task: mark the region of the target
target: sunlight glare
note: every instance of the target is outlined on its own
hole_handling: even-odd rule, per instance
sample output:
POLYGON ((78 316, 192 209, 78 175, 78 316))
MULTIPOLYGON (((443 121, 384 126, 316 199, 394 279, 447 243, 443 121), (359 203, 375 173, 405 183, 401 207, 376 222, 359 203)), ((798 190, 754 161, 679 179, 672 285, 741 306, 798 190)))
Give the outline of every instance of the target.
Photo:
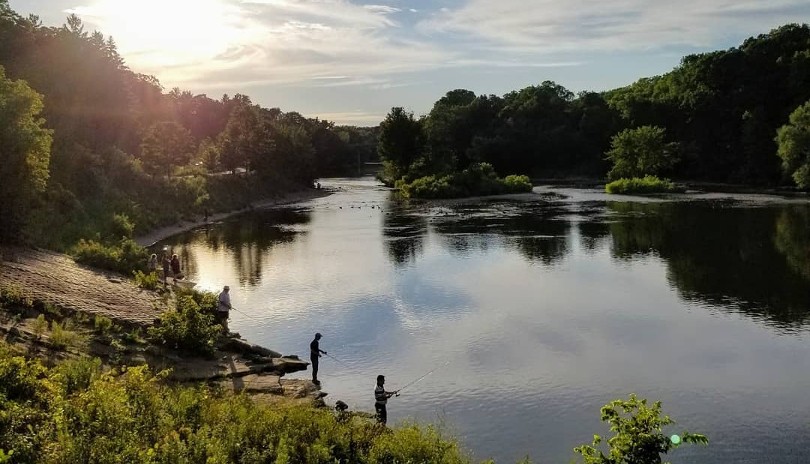
POLYGON ((177 66, 213 58, 244 40, 248 34, 248 28, 241 25, 239 8, 219 0, 198 0, 191 2, 184 0, 98 0, 88 6, 82 6, 69 10, 79 16, 92 27, 96 27, 107 36, 111 34, 130 67, 139 65, 151 68, 158 66, 177 66))

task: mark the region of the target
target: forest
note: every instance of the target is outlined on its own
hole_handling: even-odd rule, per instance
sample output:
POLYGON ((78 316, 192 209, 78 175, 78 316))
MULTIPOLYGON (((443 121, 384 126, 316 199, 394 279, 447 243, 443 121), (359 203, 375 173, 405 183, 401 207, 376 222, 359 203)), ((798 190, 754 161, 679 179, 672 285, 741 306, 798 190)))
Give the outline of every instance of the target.
POLYGON ((12 10, 6 0, 0 0, 0 178, 0 243, 28 243, 60 250, 68 249, 81 239, 117 242, 121 237, 210 212, 242 208, 254 200, 310 186, 316 177, 355 174, 359 164, 375 156, 375 129, 338 126, 329 121, 304 117, 296 112, 258 106, 247 95, 212 97, 177 88, 166 91, 155 76, 140 74, 128 68, 117 50, 115 41, 99 32, 88 32, 77 16, 71 14, 62 27, 45 27, 37 16, 23 17, 12 10))
POLYGON ((399 107, 393 108, 381 125, 379 152, 385 167, 382 179, 391 185, 402 178, 405 184, 426 176, 462 171, 474 164, 489 163, 498 175, 525 174, 535 179, 580 177, 618 179, 658 175, 680 180, 760 186, 796 185, 802 188, 810 187, 810 44, 810 26, 790 24, 744 41, 740 46, 724 50, 685 56, 677 67, 663 75, 641 79, 625 87, 602 92, 573 92, 554 82, 547 81, 502 95, 477 95, 468 89, 454 89, 435 102, 428 114, 418 118, 399 107))

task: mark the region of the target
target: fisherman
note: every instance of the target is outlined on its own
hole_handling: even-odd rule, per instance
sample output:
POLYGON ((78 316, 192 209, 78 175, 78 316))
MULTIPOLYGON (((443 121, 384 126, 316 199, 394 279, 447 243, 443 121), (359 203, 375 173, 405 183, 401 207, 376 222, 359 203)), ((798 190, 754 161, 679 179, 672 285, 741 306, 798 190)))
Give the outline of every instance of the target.
POLYGON ((167 285, 167 278, 170 271, 171 261, 168 254, 168 248, 164 246, 163 258, 162 256, 163 284, 165 288, 167 285))
POLYGON ((229 286, 225 285, 218 296, 218 302, 216 319, 223 327, 225 334, 229 333, 228 326, 229 312, 232 308, 229 293, 229 286))
POLYGON ((152 273, 156 273, 157 271, 157 265, 158 261, 157 254, 153 253, 150 257, 147 263, 147 269, 150 274, 152 273))
POLYGON ((385 377, 382 375, 377 375, 377 384, 375 390, 375 409, 378 423, 385 425, 387 421, 387 411, 386 407, 388 398, 397 395, 399 391, 387 391, 384 389, 385 377))
POLYGON ((328 354, 325 350, 320 350, 319 345, 319 341, 322 337, 321 333, 316 333, 313 340, 310 344, 310 356, 312 367, 312 382, 317 385, 320 385, 320 382, 317 378, 318 369, 319 363, 319 357, 321 357, 321 353, 324 354, 328 354))

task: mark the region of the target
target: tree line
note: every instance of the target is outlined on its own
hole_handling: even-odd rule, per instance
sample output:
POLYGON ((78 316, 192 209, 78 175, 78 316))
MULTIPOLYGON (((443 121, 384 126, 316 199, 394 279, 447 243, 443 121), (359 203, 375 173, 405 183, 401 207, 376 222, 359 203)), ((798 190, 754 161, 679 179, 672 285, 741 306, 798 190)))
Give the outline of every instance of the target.
POLYGON ((24 17, 13 11, 6 0, 0 0, 0 172, 3 181, 0 190, 0 242, 26 241, 61 249, 81 238, 100 238, 115 233, 114 215, 125 215, 137 232, 182 218, 216 210, 243 206, 254 198, 311 185, 315 177, 356 173, 358 164, 375 157, 376 130, 347 126, 255 104, 247 95, 225 95, 217 99, 175 88, 165 92, 157 78, 130 70, 116 49, 115 41, 99 32, 87 32, 78 16, 70 15, 62 27, 45 27, 36 15, 24 17))
POLYGON ((381 125, 379 153, 384 163, 383 179, 390 184, 401 178, 409 182, 425 175, 463 170, 475 163, 489 163, 500 175, 519 173, 537 178, 582 176, 614 179, 650 175, 664 175, 683 180, 764 185, 795 184, 806 189, 810 184, 810 26, 790 24, 744 41, 740 46, 725 50, 686 56, 671 72, 608 91, 574 93, 551 80, 502 95, 478 95, 464 88, 451 91, 437 101, 429 113, 419 118, 399 107, 393 108, 381 125))

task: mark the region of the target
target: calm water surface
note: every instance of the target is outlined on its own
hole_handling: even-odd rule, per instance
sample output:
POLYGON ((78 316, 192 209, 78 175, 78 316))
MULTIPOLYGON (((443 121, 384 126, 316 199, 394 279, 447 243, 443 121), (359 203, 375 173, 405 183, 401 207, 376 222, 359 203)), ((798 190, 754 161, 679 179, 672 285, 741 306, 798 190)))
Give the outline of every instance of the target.
POLYGON ((385 373, 390 390, 406 384, 435 368, 439 369, 389 402, 389 423, 410 419, 442 423, 479 459, 494 457, 502 464, 530 455, 534 463, 566 463, 573 458, 572 448, 607 430, 599 420, 599 407, 631 392, 664 402, 664 410, 679 422, 669 433, 691 430, 709 435, 710 447, 682 447, 671 456, 672 463, 810 463, 810 208, 805 201, 783 202, 766 197, 709 195, 682 197, 676 201, 608 197, 596 191, 541 188, 520 199, 485 199, 436 203, 402 202, 372 180, 322 180, 336 194, 312 201, 237 217, 166 241, 179 253, 194 280, 211 291, 230 283, 234 306, 231 327, 253 342, 306 358, 314 331, 325 334, 320 346, 342 362, 323 357, 320 376, 331 403, 340 398, 354 409, 372 410, 375 375, 385 373))

